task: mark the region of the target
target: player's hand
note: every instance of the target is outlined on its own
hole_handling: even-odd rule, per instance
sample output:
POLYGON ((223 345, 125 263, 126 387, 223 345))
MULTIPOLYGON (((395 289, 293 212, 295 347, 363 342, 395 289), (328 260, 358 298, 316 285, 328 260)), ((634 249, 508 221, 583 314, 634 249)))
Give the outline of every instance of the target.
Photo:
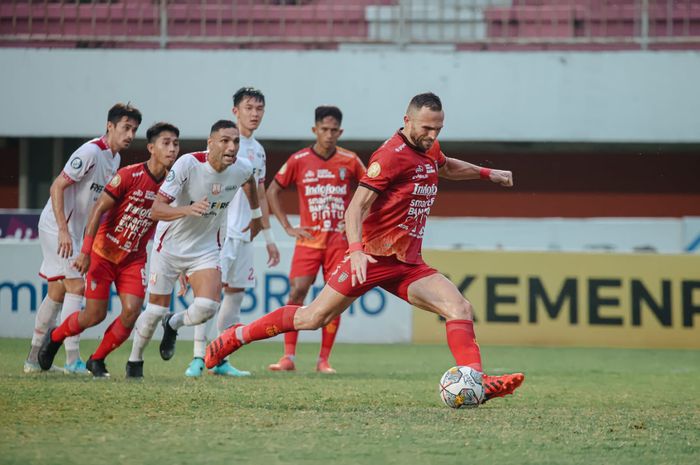
POLYGON ((85 275, 89 268, 91 260, 89 255, 87 255, 81 252, 73 263, 72 267, 79 271, 81 275, 85 275))
POLYGON ((59 230, 58 235, 58 245, 57 254, 61 257, 66 259, 71 257, 73 253, 73 245, 71 237, 68 231, 63 231, 59 230))
POLYGON ((494 183, 498 184, 504 187, 513 187, 513 179, 512 172, 503 170, 492 169, 489 175, 489 180, 494 183))
POLYGON ((275 243, 268 243, 266 246, 268 254, 268 258, 267 267, 273 267, 279 264, 280 260, 280 253, 275 243))
POLYGON ((191 216, 202 216, 207 213, 210 207, 210 202, 206 196, 199 200, 200 201, 195 202, 188 206, 189 211, 187 212, 191 216))
POLYGON ((187 293, 188 287, 188 283, 186 275, 182 273, 178 276, 179 288, 177 295, 179 297, 183 296, 187 293))
POLYGON ((251 237, 251 241, 254 239, 263 228, 262 222, 261 218, 257 218, 255 219, 251 219, 251 220, 248 226, 242 230, 242 232, 246 232, 246 231, 250 230, 251 237))
POLYGON ((290 236, 296 239, 312 239, 313 236, 308 232, 309 227, 293 227, 289 226, 291 227, 285 228, 285 232, 290 236))
POLYGON ((355 251, 350 254, 351 276, 351 284, 353 287, 357 284, 362 284, 366 281, 367 275, 367 269, 368 263, 377 263, 377 260, 371 256, 361 251, 355 251))

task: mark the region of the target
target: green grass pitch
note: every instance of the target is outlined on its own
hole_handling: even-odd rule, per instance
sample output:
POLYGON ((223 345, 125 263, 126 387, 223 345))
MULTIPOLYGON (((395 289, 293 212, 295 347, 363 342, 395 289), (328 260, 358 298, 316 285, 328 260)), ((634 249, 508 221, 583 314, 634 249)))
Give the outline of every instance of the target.
MULTIPOLYGON (((234 358, 234 365, 255 372, 250 379, 225 379, 208 375, 194 381, 183 376, 191 355, 191 342, 181 341, 174 359, 165 363, 157 356, 157 342, 147 349, 144 382, 128 382, 122 377, 130 341, 107 360, 113 379, 105 381, 60 374, 23 375, 21 371, 29 340, 0 339, 0 464, 278 464, 487 464, 505 462, 509 464, 700 464, 700 351, 482 347, 486 369, 492 373, 522 369, 528 378, 515 396, 492 401, 475 410, 451 410, 440 404, 436 383, 453 361, 445 345, 336 345, 332 361, 340 374, 325 377, 314 372, 318 344, 300 344, 296 373, 267 373, 263 367, 280 357, 281 343, 263 343, 242 349, 234 358)), ((95 348, 96 341, 83 341, 81 350, 85 355, 95 348)), ((56 362, 63 363, 62 350, 56 362)))

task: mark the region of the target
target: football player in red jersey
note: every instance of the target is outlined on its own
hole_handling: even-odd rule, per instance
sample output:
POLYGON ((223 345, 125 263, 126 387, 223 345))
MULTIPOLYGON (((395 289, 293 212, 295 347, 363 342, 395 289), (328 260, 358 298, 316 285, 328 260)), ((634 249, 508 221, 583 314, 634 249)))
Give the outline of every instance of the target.
MULTIPOLYGON (((96 377, 109 377, 104 360, 108 354, 121 345, 129 336, 143 305, 146 283, 145 268, 147 257, 146 247, 153 234, 156 222, 151 219, 151 206, 168 171, 175 161, 179 152, 179 129, 171 124, 160 122, 150 127, 147 132, 147 148, 150 154, 149 161, 121 168, 106 187, 92 210, 85 231, 82 249, 74 264, 76 269, 86 275, 86 306, 84 311, 71 314, 62 324, 47 334, 39 354, 39 362, 43 369, 48 369, 64 339, 100 323, 105 319, 108 308, 111 283, 115 283, 121 302, 122 312, 107 329, 99 346, 86 363, 87 369, 96 377)), ((139 367, 127 365, 127 373, 130 369, 138 371, 139 367)))
MULTIPOLYGON (((342 133, 342 112, 336 106, 320 106, 315 109, 315 124, 311 129, 317 139, 314 144, 291 155, 275 177, 267 191, 268 203, 287 233, 297 239, 289 277, 291 286, 288 305, 302 305, 321 267, 325 282, 345 254, 348 245, 344 230, 345 224, 344 213, 350 201, 352 191, 367 170, 355 153, 337 146, 337 142, 342 133), (301 220, 299 228, 291 225, 279 199, 280 191, 293 184, 297 187, 301 220)), ((332 321, 323 327, 320 353, 317 363, 317 371, 328 374, 336 373, 328 362, 340 322, 340 314, 332 321)), ((277 362, 268 366, 270 371, 290 371, 295 369, 294 363, 298 331, 285 332, 284 356, 277 362)))
MULTIPOLYGON (((484 168, 444 155, 437 140, 444 123, 441 101, 434 93, 415 95, 409 104, 404 120, 404 126, 375 152, 345 215, 349 254, 335 271, 318 296, 307 306, 286 305, 247 325, 234 325, 208 346, 205 362, 209 368, 244 344, 294 330, 312 330, 327 324, 344 311, 356 299, 374 287, 379 286, 423 310, 435 313, 445 318, 448 345, 457 364, 482 371, 481 357, 474 333, 472 305, 447 278, 423 262, 421 254, 422 239, 426 222, 437 193, 438 176, 452 180, 486 180, 507 187, 513 186, 512 173, 508 171, 484 168)), ((525 380, 522 373, 497 376, 483 375, 486 400, 511 394, 525 380)))

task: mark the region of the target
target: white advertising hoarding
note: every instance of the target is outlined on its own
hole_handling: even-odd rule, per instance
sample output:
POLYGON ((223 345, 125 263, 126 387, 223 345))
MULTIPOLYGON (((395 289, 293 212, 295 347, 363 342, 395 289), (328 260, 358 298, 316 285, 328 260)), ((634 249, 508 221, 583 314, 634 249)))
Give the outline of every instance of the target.
MULTIPOLYGON (((38 242, 6 242, 0 243, 0 302, 0 337, 31 337, 36 311, 46 292, 46 283, 37 274, 42 257, 38 242)), ((410 342, 412 333, 410 306, 397 297, 377 288, 356 301, 343 315, 337 338, 338 342, 386 343, 410 342)), ((249 322, 285 304, 289 288, 288 273, 293 250, 292 244, 286 243, 280 245, 282 261, 276 268, 266 268, 267 259, 264 244, 259 239, 256 243, 255 261, 257 280, 256 288, 247 293, 242 306, 242 322, 249 322)), ((120 302, 113 289, 111 308, 105 321, 96 327, 88 329, 82 337, 88 338, 99 338, 109 324, 119 312, 120 302)), ((174 311, 183 310, 191 302, 192 294, 190 290, 183 298, 174 298, 172 306, 174 311)), ((300 333, 300 341, 320 341, 320 331, 300 333)), ((192 328, 183 328, 180 332, 181 339, 192 339, 192 328)), ((315 288, 309 293, 318 292, 322 286, 322 280, 318 279, 315 288)), ((160 329, 153 338, 160 339, 160 329)), ((281 340, 282 336, 275 338, 281 340)))

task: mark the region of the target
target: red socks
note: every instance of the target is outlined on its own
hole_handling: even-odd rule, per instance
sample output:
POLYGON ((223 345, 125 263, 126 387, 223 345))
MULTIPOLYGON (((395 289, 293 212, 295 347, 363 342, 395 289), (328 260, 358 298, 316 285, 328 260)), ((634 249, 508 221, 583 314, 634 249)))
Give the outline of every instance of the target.
POLYGON ((58 327, 54 329, 51 335, 51 340, 54 342, 63 342, 65 338, 79 334, 82 332, 83 328, 80 327, 78 320, 79 315, 80 311, 76 311, 68 316, 58 327))
POLYGON ((276 336, 277 334, 284 333, 294 330, 294 316, 300 305, 286 305, 262 317, 243 327, 242 333, 243 339, 246 344, 253 341, 265 339, 276 336))
POLYGON ((472 320, 451 320, 446 323, 447 342, 458 366, 468 366, 482 373, 482 368, 480 350, 476 340, 472 320))
POLYGON ((319 355, 319 359, 328 360, 331 350, 333 346, 340 322, 341 317, 339 316, 332 321, 327 325, 322 328, 322 336, 321 347, 319 355))
POLYGON ((96 351, 92 354, 91 358, 98 360, 105 359, 109 353, 113 351, 129 338, 132 328, 126 328, 121 321, 120 317, 117 317, 107 329, 101 342, 96 351))
MULTIPOLYGON (((289 331, 284 334, 284 355, 288 357, 294 357, 296 352, 296 347, 298 339, 298 331, 289 331)), ((302 305, 302 303, 296 303, 291 301, 287 301, 286 305, 302 305)))
POLYGON ((287 357, 291 357, 295 356, 296 348, 298 337, 298 331, 290 331, 284 334, 284 355, 287 357))

